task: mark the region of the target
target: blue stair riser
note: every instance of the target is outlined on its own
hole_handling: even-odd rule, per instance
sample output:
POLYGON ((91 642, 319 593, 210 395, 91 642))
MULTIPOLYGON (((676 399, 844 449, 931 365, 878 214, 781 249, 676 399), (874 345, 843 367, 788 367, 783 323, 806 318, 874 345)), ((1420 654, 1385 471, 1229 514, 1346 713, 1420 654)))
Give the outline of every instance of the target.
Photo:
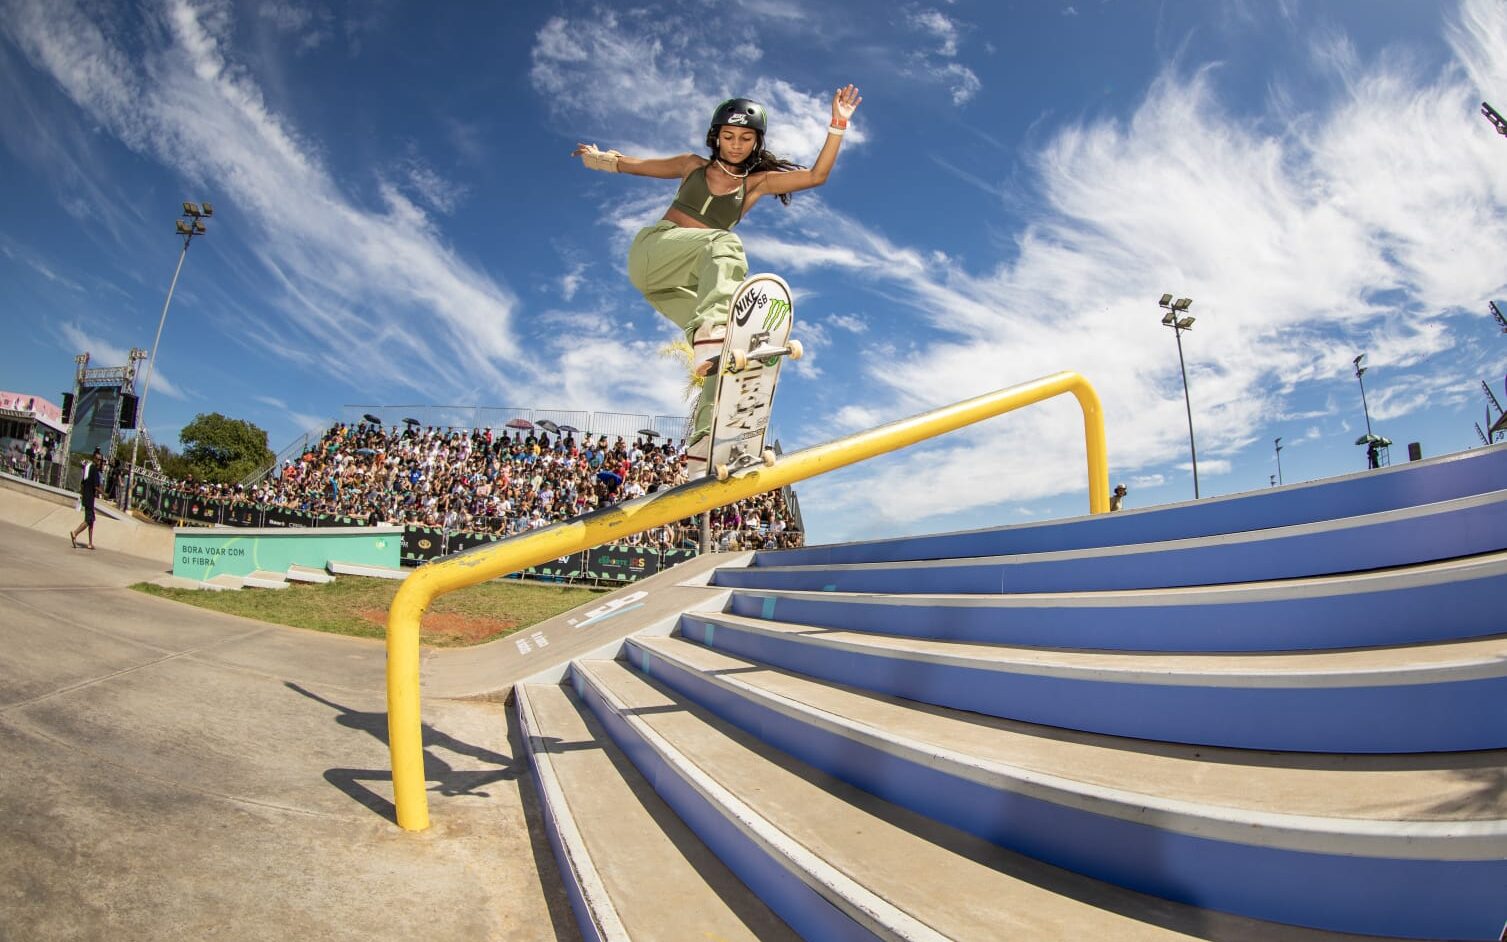
POLYGON ((1033 858, 1127 888, 1189 904, 1267 920, 1338 931, 1415 938, 1495 939, 1507 910, 1499 891, 1507 877, 1507 861, 1439 861, 1324 854, 1216 840, 1183 834, 996 789, 801 721, 729 690, 704 675, 657 656, 629 640, 629 662, 639 670, 728 721, 814 767, 887 800, 1033 858))
POLYGON ((1131 512, 1050 521, 958 533, 930 535, 889 540, 760 552, 754 557, 754 566, 820 565, 1045 552, 1189 538, 1338 519, 1450 500, 1500 489, 1507 481, 1507 447, 1498 447, 1371 474, 1131 512))
POLYGON ((731 613, 767 621, 931 639, 1032 646, 1110 650, 1185 652, 1245 652, 1341 649, 1469 639, 1507 632, 1507 616, 1500 601, 1507 598, 1507 576, 1503 575, 1385 591, 1249 601, 1169 605, 1004 605, 894 604, 884 599, 841 600, 822 596, 784 597, 744 590, 732 593, 728 609, 731 613))
POLYGON ((683 616, 679 632, 688 640, 795 672, 893 696, 1032 723, 1133 738, 1249 749, 1333 753, 1416 753, 1507 748, 1507 677, 1387 686, 1271 687, 1221 686, 1213 674, 1204 686, 1062 677, 907 659, 881 653, 867 654, 683 616))
POLYGON ((781 864, 690 784, 600 694, 572 665, 571 684, 614 741, 655 790, 711 851, 783 920, 805 939, 831 939, 840 942, 878 942, 879 937, 846 915, 781 864))
POLYGON ((799 569, 723 568, 713 572, 713 585, 730 588, 892 593, 948 593, 1077 592, 1208 585, 1306 577, 1419 564, 1507 549, 1507 498, 1488 503, 1322 531, 1229 543, 1217 542, 1106 555, 1091 553, 1067 559, 998 558, 912 566, 903 564, 845 569, 812 567, 799 569))

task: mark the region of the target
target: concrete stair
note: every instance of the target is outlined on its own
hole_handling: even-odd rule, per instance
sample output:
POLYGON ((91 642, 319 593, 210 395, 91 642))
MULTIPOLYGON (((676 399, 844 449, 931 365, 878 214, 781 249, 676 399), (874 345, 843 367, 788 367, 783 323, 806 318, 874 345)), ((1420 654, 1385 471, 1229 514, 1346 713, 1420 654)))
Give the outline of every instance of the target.
POLYGON ((611 658, 572 661, 562 684, 539 681, 514 688, 552 830, 565 872, 583 857, 641 871, 576 880, 577 918, 590 938, 690 938, 691 911, 770 939, 749 913, 765 914, 804 939, 1354 938, 1499 939, 1507 922, 1507 564, 1507 448, 1492 448, 1347 478, 1126 514, 944 535, 755 554, 748 565, 717 569, 711 581, 732 591, 716 611, 686 611, 672 635, 643 631, 628 638, 611 658), (703 876, 672 878, 711 896, 659 917, 636 902, 664 858, 703 876), (733 894, 713 860, 750 895, 733 894), (591 771, 559 774, 567 760, 591 771))

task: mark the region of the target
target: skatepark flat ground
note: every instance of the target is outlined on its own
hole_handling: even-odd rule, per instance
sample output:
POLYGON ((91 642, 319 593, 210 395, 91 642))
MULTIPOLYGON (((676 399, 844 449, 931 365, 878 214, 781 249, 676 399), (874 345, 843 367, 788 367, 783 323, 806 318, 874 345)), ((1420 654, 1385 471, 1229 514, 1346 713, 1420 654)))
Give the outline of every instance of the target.
POLYGON ((534 794, 500 701, 427 698, 423 706, 433 828, 420 834, 402 833, 392 821, 382 642, 324 635, 210 612, 133 592, 127 586, 164 575, 167 566, 107 550, 73 550, 65 537, 0 522, 0 888, 0 940, 103 939, 404 939, 447 940, 578 939, 546 838, 537 825, 534 794))

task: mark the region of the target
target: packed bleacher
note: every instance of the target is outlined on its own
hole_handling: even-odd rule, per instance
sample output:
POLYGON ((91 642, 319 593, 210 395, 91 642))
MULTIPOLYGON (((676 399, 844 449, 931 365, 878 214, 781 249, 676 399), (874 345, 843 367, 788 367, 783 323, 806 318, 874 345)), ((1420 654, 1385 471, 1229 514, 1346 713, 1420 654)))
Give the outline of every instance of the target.
MULTIPOLYGON (((447 531, 510 535, 545 526, 685 482, 685 444, 640 435, 631 440, 535 429, 470 429, 337 423, 299 456, 286 459, 261 481, 248 487, 180 481, 175 489, 199 496, 350 518, 363 523, 425 526, 447 531)), ((803 540, 781 492, 775 491, 712 512, 713 547, 723 550, 799 546, 803 540)), ((631 542, 666 549, 695 548, 700 525, 689 520, 635 537, 631 542)))

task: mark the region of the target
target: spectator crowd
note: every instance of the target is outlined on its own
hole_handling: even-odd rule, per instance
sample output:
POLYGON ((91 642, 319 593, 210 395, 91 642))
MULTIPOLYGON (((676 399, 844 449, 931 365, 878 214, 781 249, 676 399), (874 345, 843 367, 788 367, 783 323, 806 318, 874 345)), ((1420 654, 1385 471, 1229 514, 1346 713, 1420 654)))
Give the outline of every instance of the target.
MULTIPOLYGON (((685 482, 685 445, 639 435, 634 441, 548 430, 427 428, 337 423, 299 457, 288 459, 251 487, 180 481, 177 489, 202 496, 353 518, 366 523, 429 526, 448 530, 510 535, 542 527, 685 482)), ((801 536, 781 493, 777 490, 712 512, 713 545, 720 550, 800 546, 801 536)), ((661 548, 694 548, 699 537, 699 523, 687 520, 628 540, 661 548)))

